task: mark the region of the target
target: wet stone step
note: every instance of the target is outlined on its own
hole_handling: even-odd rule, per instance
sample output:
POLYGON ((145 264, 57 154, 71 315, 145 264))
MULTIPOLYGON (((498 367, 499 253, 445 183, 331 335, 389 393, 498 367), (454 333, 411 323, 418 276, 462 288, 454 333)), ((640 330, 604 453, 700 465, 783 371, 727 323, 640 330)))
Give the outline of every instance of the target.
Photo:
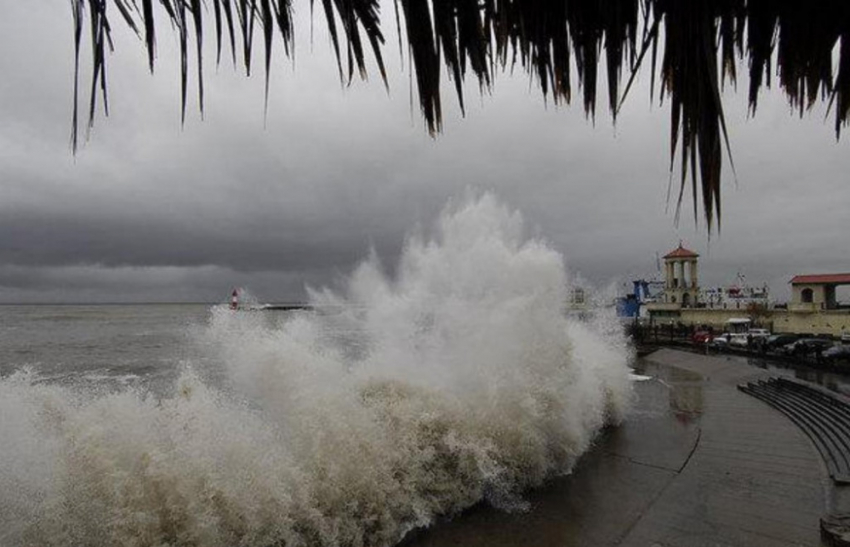
POLYGON ((825 462, 831 478, 838 485, 850 485, 850 405, 840 399, 822 391, 788 379, 772 378, 765 381, 750 382, 738 386, 739 390, 757 398, 772 406, 790 418, 810 438, 825 462))

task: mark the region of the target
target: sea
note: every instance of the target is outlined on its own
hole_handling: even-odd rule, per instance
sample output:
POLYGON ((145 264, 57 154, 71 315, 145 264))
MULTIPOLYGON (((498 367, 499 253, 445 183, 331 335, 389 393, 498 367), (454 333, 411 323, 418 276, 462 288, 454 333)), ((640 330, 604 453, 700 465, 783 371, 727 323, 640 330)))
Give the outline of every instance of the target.
POLYGON ((631 349, 615 318, 603 309, 579 321, 563 312, 570 280, 563 256, 542 238, 529 236, 521 216, 487 193, 449 204, 428 234, 411 234, 397 263, 389 268, 371 252, 337 287, 309 289, 310 310, 274 311, 251 306, 235 311, 223 304, 71 305, 0 305, 0 546, 222 546, 391 546, 407 540, 418 531, 482 505, 509 515, 529 511, 528 493, 570 473, 606 427, 620 423, 632 409, 631 349))
POLYGON ((103 304, 93 305, 68 304, 64 305, 0 305, 0 377, 7 378, 14 374, 31 373, 34 381, 102 392, 127 388, 155 388, 159 392, 175 380, 183 363, 202 363, 207 359, 198 345, 193 343, 192 332, 203 326, 209 318, 212 306, 208 304, 103 304))

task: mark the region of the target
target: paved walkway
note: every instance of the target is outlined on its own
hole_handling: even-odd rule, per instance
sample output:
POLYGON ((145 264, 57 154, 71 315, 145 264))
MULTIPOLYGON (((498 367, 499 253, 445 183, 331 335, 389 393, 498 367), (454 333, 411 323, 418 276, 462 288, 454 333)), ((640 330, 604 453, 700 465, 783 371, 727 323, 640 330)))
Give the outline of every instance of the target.
POLYGON ((736 390, 737 385, 764 375, 758 369, 721 357, 706 357, 669 350, 660 350, 647 359, 650 367, 659 365, 691 371, 703 377, 700 386, 703 407, 700 422, 700 438, 688 462, 647 510, 620 544, 625 546, 640 545, 746 545, 755 546, 816 545, 820 544, 819 519, 827 509, 825 495, 829 487, 823 463, 806 436, 786 417, 762 402, 736 390))
POLYGON ((624 425, 606 432, 592 451, 582 458, 574 473, 528 495, 532 509, 527 513, 509 514, 482 506, 409 539, 404 545, 414 546, 517 547, 622 546, 681 547, 718 546, 820 546, 819 518, 828 511, 830 486, 822 460, 806 436, 778 411, 736 389, 737 385, 766 375, 763 371, 726 357, 708 357, 672 350, 661 350, 644 359, 645 372, 654 379, 637 385, 639 400, 634 414, 624 425))

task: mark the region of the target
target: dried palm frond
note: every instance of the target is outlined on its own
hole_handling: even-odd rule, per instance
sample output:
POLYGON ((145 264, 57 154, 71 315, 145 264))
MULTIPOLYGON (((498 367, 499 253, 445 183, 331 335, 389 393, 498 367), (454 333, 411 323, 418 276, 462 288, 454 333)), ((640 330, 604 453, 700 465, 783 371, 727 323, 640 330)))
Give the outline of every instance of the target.
MULTIPOLYGON (((575 65, 586 115, 595 115, 598 72, 604 52, 609 107, 614 117, 647 53, 651 52, 651 94, 654 90, 658 48, 663 46, 660 76, 662 99, 669 99, 671 114, 671 175, 676 155, 680 156, 679 206, 688 180, 693 188, 695 218, 700 198, 708 227, 720 219, 720 188, 723 147, 730 148, 720 95, 726 80, 736 83, 736 58, 746 57, 749 64, 749 104, 755 115, 760 89, 770 87, 775 61, 779 85, 794 108, 802 113, 824 99, 834 111, 836 137, 850 117, 850 1, 826 0, 813 4, 799 0, 409 0, 393 0, 405 23, 398 21, 400 44, 405 43, 412 63, 420 107, 429 133, 439 133, 442 122, 441 74, 443 65, 453 82, 462 113, 465 109, 463 91, 468 68, 476 78, 479 91, 489 90, 497 71, 512 70, 517 64, 533 76, 544 97, 561 104, 572 101, 571 65, 575 65), (623 93, 619 91, 624 67, 632 73, 623 93), (836 50, 838 59, 836 75, 833 59, 836 50)), ((107 111, 106 51, 112 48, 107 5, 113 5, 124 22, 144 39, 151 71, 155 60, 155 11, 165 16, 178 34, 180 44, 182 117, 186 111, 190 42, 195 41, 200 108, 203 112, 202 38, 204 25, 202 0, 158 0, 159 11, 152 0, 71 0, 74 24, 75 72, 72 147, 77 150, 79 60, 86 9, 91 28, 92 72, 88 127, 93 123, 98 92, 107 111)), ((226 38, 235 64, 240 37, 242 64, 250 74, 255 27, 262 29, 267 100, 275 28, 287 55, 292 54, 293 33, 290 0, 206 0, 214 5, 216 58, 220 63, 222 44, 226 38)), ((365 55, 370 48, 385 85, 387 78, 382 56, 383 39, 378 0, 321 0, 341 79, 350 82, 355 73, 366 78, 365 55)))

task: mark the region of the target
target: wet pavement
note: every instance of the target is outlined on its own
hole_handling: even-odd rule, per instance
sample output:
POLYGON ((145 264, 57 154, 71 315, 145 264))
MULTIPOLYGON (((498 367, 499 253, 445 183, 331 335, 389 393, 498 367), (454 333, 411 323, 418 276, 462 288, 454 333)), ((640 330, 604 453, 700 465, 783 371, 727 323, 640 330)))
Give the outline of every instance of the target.
POLYGON ((775 375, 785 376, 822 386, 843 396, 850 396, 850 370, 836 367, 826 368, 819 368, 805 362, 792 362, 779 360, 769 357, 752 357, 742 356, 734 358, 753 366, 764 369, 775 375))
POLYGON ((659 350, 641 361, 637 371, 653 379, 636 383, 636 409, 625 424, 605 431, 571 474, 528 494, 529 511, 509 514, 483 505, 417 534, 403 543, 406 547, 489 546, 761 546, 820 545, 819 519, 833 507, 832 490, 820 457, 803 433, 779 412, 736 389, 737 384, 768 376, 767 371, 724 356, 708 357, 672 350, 659 350))

